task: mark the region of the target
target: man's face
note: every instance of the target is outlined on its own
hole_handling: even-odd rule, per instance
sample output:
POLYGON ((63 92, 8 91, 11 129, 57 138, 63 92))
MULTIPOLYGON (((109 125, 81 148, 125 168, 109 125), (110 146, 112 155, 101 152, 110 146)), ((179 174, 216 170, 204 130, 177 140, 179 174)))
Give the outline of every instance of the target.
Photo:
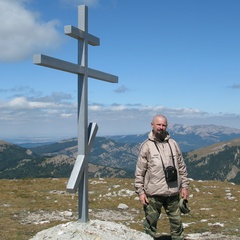
POLYGON ((163 140, 164 139, 166 135, 167 123, 166 119, 162 117, 156 117, 151 124, 154 136, 159 139, 163 140))

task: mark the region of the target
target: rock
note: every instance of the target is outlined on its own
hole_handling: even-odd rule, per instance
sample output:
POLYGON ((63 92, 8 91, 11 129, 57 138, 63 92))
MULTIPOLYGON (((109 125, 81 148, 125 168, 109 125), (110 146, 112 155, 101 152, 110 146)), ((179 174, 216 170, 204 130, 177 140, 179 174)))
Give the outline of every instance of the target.
POLYGON ((122 203, 118 205, 118 209, 120 209, 125 210, 129 208, 126 204, 122 204, 122 203))
MULTIPOLYGON (((92 220, 86 223, 74 222, 69 222, 65 224, 61 224, 51 228, 42 231, 38 233, 32 238, 29 240, 91 240, 153 240, 153 238, 146 234, 142 232, 135 230, 129 228, 124 225, 112 222, 96 220, 92 220)), ((185 236, 186 240, 239 240, 240 238, 236 236, 229 236, 223 235, 219 233, 214 234, 210 232, 206 232, 202 233, 189 234, 185 236)), ((155 240, 166 239, 171 239, 170 235, 163 235, 161 236, 155 240)))
POLYGON ((152 237, 142 232, 137 231, 129 228, 123 225, 112 222, 95 220, 92 220, 86 223, 74 222, 69 222, 65 224, 61 224, 51 228, 42 231, 38 233, 32 238, 30 240, 70 240, 68 239, 75 240, 133 240, 152 240, 152 237))

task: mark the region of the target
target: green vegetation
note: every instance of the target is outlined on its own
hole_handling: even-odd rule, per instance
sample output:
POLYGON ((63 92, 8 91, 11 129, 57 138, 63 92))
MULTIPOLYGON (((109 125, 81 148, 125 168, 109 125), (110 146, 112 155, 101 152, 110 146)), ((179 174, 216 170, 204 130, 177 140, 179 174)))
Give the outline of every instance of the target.
MULTIPOLYGON (((29 149, 19 147, 15 145, 0 141, 0 179, 42 178, 66 178, 70 176, 77 154, 77 143, 76 139, 71 139, 56 143, 29 149)), ((230 181, 240 185, 240 139, 234 139, 230 141, 219 143, 183 154, 187 167, 190 178, 197 180, 207 180, 230 181)), ((102 137, 98 137, 94 144, 88 160, 89 164, 89 177, 124 178, 133 178, 137 161, 139 148, 139 144, 128 144, 119 142, 102 137)))
MULTIPOLYGON (((230 180, 236 184, 240 184, 240 169, 239 171, 240 165, 240 146, 223 146, 221 151, 211 152, 207 155, 203 153, 198 150, 185 155, 185 161, 188 168, 189 176, 194 179, 198 180, 202 179, 213 180, 228 181, 230 180), (232 178, 228 177, 232 173, 232 178), (195 152, 200 152, 200 154, 196 154, 195 152)), ((213 148, 214 144, 212 147, 213 148)), ((205 150, 206 151, 207 147, 205 150)))

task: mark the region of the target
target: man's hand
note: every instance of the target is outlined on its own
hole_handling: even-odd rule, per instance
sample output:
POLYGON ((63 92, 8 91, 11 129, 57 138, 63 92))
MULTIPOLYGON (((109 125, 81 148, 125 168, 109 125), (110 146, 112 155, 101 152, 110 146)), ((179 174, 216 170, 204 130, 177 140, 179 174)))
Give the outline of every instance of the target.
POLYGON ((147 194, 141 194, 140 196, 139 194, 139 198, 140 202, 144 205, 147 205, 148 203, 148 199, 146 195, 147 194))
POLYGON ((182 188, 181 195, 183 199, 187 200, 188 196, 188 189, 184 188, 182 188))

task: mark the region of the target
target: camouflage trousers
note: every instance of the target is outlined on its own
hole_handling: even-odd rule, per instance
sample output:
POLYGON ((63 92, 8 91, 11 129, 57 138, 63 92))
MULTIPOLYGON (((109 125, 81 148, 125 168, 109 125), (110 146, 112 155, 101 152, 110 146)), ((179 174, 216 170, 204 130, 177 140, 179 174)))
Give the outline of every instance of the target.
POLYGON ((181 219, 181 215, 179 207, 179 195, 175 195, 177 196, 164 197, 160 196, 148 197, 149 203, 149 204, 144 206, 145 216, 144 227, 144 231, 148 234, 154 237, 157 231, 157 224, 159 217, 160 216, 162 207, 164 208, 167 215, 169 219, 171 236, 172 236, 172 240, 180 240, 184 239, 184 231, 181 219))

